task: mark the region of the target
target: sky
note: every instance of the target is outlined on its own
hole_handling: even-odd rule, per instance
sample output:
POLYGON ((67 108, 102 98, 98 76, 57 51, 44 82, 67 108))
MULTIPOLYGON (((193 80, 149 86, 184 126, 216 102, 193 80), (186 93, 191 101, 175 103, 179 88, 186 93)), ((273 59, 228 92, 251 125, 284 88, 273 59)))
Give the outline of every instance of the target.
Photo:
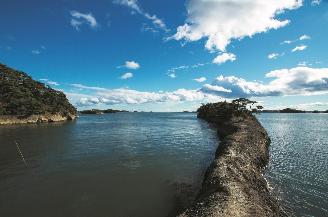
POLYGON ((267 109, 279 109, 287 107, 310 110, 328 110, 328 0, 203 0, 96 0, 92 1, 82 0, 0 0, 0 62, 9 66, 27 73, 37 80, 65 93, 70 101, 80 110, 94 108, 108 108, 144 111, 194 111, 203 103, 234 99, 240 97, 247 97, 257 101, 267 109))

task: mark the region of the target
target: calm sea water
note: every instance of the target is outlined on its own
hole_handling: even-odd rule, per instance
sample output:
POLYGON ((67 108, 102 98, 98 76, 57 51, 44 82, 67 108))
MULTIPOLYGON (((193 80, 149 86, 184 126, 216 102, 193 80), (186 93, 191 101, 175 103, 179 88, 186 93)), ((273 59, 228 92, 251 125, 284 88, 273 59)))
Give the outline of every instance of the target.
MULTIPOLYGON (((81 116, 77 121, 57 124, 9 126, 0 126, 0 216, 9 217, 22 216, 26 217, 79 216, 103 216, 128 217, 167 216, 177 209, 176 205, 183 206, 198 188, 205 170, 211 161, 218 144, 215 130, 209 128, 207 123, 196 118, 196 114, 184 113, 120 113, 97 116, 81 116), (16 141, 25 158, 27 167, 24 163, 16 145, 16 141)), ((271 159, 266 175, 274 192, 291 214, 298 216, 328 216, 328 114, 262 114, 257 116, 272 138, 271 150, 271 159)))
POLYGON ((271 158, 266 175, 274 191, 291 214, 298 216, 328 216, 328 114, 262 114, 257 117, 268 132, 272 141, 271 148, 271 158))
POLYGON ((99 216, 128 217, 167 216, 179 206, 184 204, 188 195, 192 195, 199 186, 205 171, 212 159, 218 144, 215 130, 209 128, 207 123, 196 118, 196 114, 190 113, 119 113, 114 114, 82 116, 74 122, 38 125, 0 126, 0 217, 57 217, 62 216, 77 217, 90 216, 95 217, 99 216), (15 140, 24 157, 27 167, 24 163, 16 145, 15 140))

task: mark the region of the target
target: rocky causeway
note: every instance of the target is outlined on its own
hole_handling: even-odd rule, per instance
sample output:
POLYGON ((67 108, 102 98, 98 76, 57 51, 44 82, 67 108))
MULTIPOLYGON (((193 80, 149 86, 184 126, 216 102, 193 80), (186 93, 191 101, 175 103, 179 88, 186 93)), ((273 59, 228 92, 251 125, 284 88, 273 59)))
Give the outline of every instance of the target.
POLYGON ((213 217, 222 216, 287 216, 275 197, 271 193, 266 180, 263 175, 265 168, 269 161, 269 151, 270 139, 267 133, 253 114, 249 112, 243 112, 239 114, 231 110, 228 103, 219 103, 204 105, 198 110, 198 117, 203 119, 215 126, 221 141, 215 155, 215 159, 207 170, 200 190, 193 204, 178 217, 193 217, 200 216, 204 217, 209 216, 213 217), (222 108, 228 105, 228 108, 222 108))

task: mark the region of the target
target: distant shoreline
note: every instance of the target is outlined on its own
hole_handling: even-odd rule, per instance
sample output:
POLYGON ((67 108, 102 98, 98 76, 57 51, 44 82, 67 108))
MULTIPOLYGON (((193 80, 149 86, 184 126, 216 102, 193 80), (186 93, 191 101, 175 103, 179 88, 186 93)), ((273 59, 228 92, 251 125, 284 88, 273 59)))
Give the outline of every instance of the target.
POLYGON ((83 114, 93 114, 98 115, 110 113, 128 112, 130 111, 122 110, 106 109, 107 110, 93 109, 89 109, 91 110, 86 110, 78 111, 78 113, 83 114))
POLYGON ((289 109, 285 109, 281 110, 264 110, 257 112, 260 113, 328 113, 328 110, 324 111, 320 111, 316 110, 311 111, 299 110, 293 109, 287 110, 289 109))

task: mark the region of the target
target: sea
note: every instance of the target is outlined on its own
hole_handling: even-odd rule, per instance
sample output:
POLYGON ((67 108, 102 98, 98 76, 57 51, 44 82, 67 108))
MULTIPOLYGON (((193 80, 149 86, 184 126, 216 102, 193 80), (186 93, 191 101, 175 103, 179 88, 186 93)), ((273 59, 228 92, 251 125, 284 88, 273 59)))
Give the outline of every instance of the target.
MULTIPOLYGON (((0 217, 57 217, 61 216, 80 217, 162 217, 173 216, 191 203, 200 188, 205 171, 212 161, 219 142, 216 130, 206 122, 197 118, 196 113, 121 113, 98 115, 81 115, 76 121, 59 123, 0 126, 0 217)), ((328 114, 274 114, 264 113, 257 116, 272 140, 270 147, 270 161, 265 174, 272 192, 278 199, 290 215, 299 216, 328 216, 328 114)))

